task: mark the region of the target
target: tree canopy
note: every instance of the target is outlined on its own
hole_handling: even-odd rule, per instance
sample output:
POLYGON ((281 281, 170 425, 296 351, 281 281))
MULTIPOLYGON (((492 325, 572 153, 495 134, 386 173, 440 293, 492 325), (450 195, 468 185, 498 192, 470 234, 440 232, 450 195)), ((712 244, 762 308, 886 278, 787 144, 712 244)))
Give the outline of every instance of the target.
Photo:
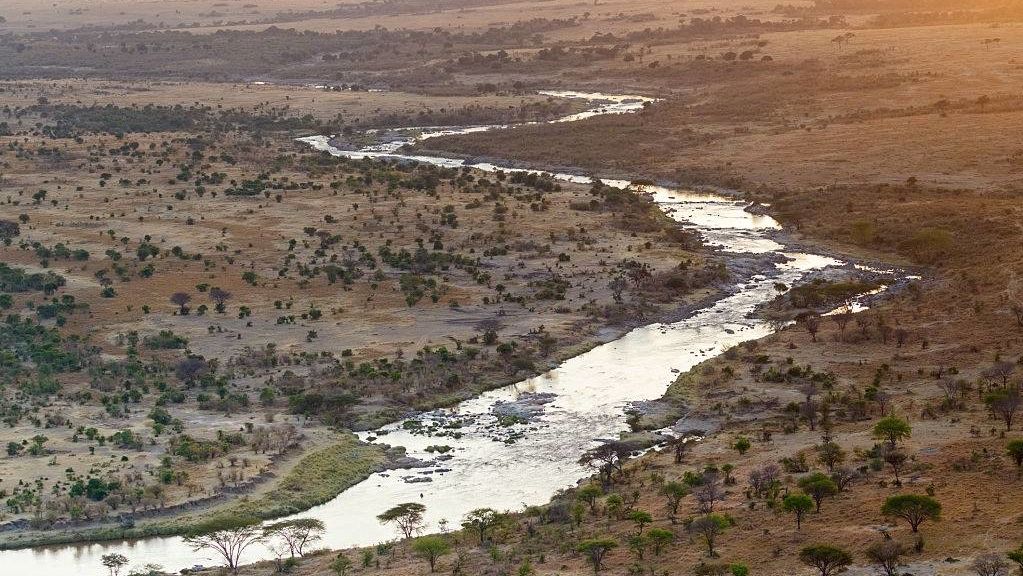
POLYGON ((903 494, 890 497, 883 503, 881 511, 886 516, 892 516, 904 519, 909 523, 914 533, 918 531, 919 525, 926 520, 939 521, 941 513, 941 504, 936 500, 928 496, 915 494, 903 494))

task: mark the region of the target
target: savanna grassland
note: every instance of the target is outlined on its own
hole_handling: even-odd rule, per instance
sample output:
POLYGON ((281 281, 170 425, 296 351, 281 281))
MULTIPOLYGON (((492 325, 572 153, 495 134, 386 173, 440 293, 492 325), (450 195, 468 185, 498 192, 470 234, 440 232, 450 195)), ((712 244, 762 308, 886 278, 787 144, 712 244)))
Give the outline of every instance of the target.
POLYGON ((491 175, 402 164, 339 161, 294 141, 295 136, 413 124, 541 121, 580 110, 580 102, 523 94, 430 96, 329 87, 68 78, 4 82, 0 90, 4 113, 3 188, 4 446, 5 545, 182 532, 200 520, 242 510, 257 517, 275 517, 320 503, 402 454, 355 446, 347 430, 366 430, 422 409, 445 405, 538 372, 645 320, 659 318, 718 292, 727 275, 721 262, 707 255, 694 235, 679 230, 645 198, 596 185, 562 185, 545 176, 491 175), (309 475, 323 459, 335 477, 309 475))
POLYGON ((661 319, 728 286, 728 260, 677 229, 641 195, 532 177, 331 158, 293 142, 296 136, 339 133, 358 141, 369 128, 538 121, 578 111, 580 102, 536 95, 542 89, 600 90, 661 98, 637 114, 431 139, 418 146, 424 151, 719 190, 751 201, 786 225, 786 241, 844 257, 884 261, 917 277, 861 313, 822 315, 841 303, 844 288, 826 282, 795 287, 764 311, 792 323, 767 339, 744 344, 679 376, 656 409, 631 420, 636 432, 696 421, 709 433, 699 442, 671 441, 639 457, 630 444, 613 443, 584 456, 596 475, 543 506, 515 512, 483 511, 457 532, 243 567, 241 574, 510 574, 831 574, 1011 574, 1023 536, 1018 417, 1023 356, 1023 150, 1017 136, 1023 124, 1023 6, 1008 0, 920 0, 502 2, 498 1, 269 2, 13 2, 0 10, 0 260, 2 443, 9 446, 0 471, 5 546, 47 539, 51 527, 70 529, 71 539, 182 532, 210 517, 270 517, 319 503, 371 472, 401 459, 401 451, 358 445, 350 434, 535 373, 635 324, 661 319), (922 521, 918 531, 903 518, 913 505, 922 521), (283 493, 281 483, 310 489, 283 493))

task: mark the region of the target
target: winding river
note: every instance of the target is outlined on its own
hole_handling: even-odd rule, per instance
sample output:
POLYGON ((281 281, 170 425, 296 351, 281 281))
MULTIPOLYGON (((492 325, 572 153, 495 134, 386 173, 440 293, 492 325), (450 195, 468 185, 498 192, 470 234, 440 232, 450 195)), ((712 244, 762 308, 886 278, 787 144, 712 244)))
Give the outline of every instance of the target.
MULTIPOLYGON (((320 518, 328 527, 321 546, 335 548, 373 544, 396 537, 393 528, 381 526, 375 516, 398 502, 424 502, 430 531, 457 526, 464 512, 480 507, 512 510, 547 502, 555 491, 572 485, 592 472, 576 462, 583 451, 628 429, 624 411, 631 402, 658 399, 678 374, 738 343, 767 335, 774 329, 767 322, 749 318, 756 307, 775 298, 778 281, 790 285, 812 271, 849 264, 824 256, 790 251, 771 236, 781 227, 772 218, 747 212, 743 203, 721 196, 655 186, 640 187, 680 225, 700 231, 707 243, 735 256, 763 255, 780 262, 750 277, 737 279, 733 292, 676 323, 646 325, 567 361, 547 373, 487 393, 451 408, 418 416, 424 427, 463 432, 460 436, 433 437, 395 423, 361 436, 408 448, 408 455, 432 462, 428 467, 377 473, 328 502, 298 516, 320 518), (493 410, 496 405, 526 398, 537 399, 534 417, 525 423, 501 427, 493 410), (445 444, 453 449, 440 458, 427 447, 445 444)), ((0 565, 7 574, 99 576, 106 574, 100 556, 114 551, 130 558, 132 567, 155 562, 171 572, 195 565, 217 565, 221 561, 207 553, 195 553, 177 537, 159 537, 132 541, 74 545, 0 552, 0 565)), ((483 126, 460 129, 416 129, 377 145, 357 150, 339 150, 324 135, 301 139, 315 148, 348 158, 396 158, 452 167, 467 165, 462 159, 401 154, 401 146, 438 135, 500 129, 504 126, 483 126)), ((550 96, 588 99, 590 109, 555 121, 575 121, 601 114, 624 114, 640 111, 651 98, 551 91, 550 96)), ((268 551, 255 546, 246 553, 245 561, 270 558, 268 551)), ((555 174, 559 180, 586 183, 591 178, 572 174, 555 174)), ((471 164, 484 172, 502 169, 493 164, 471 164)), ((630 181, 604 180, 609 186, 628 187, 630 181)))

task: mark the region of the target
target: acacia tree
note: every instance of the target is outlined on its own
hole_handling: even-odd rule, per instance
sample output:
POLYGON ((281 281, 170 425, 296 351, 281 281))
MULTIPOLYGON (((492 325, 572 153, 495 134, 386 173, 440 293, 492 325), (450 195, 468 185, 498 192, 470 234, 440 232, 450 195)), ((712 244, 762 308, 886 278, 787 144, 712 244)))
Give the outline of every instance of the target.
POLYGON ((642 535, 645 525, 652 523, 653 519, 651 515, 647 512, 642 510, 635 510, 629 515, 629 519, 636 524, 638 531, 638 535, 642 535))
POLYGON ((874 438, 881 441, 887 442, 890 448, 895 448, 899 442, 911 436, 911 426, 904 420, 895 416, 887 416, 878 421, 875 425, 872 432, 874 438))
POLYGON ((596 512, 596 502, 599 497, 603 495, 603 491, 597 485, 589 484, 578 490, 576 495, 578 499, 586 502, 589 506, 592 512, 596 512))
POLYGON ((820 513, 822 500, 826 497, 835 496, 839 491, 837 484, 828 476, 820 472, 816 472, 799 480, 799 487, 814 500, 816 512, 820 513))
POLYGON ((376 517, 383 524, 394 523, 406 539, 410 538, 415 534, 421 531, 424 525, 424 514, 426 509, 425 505, 418 503, 402 503, 391 508, 376 517))
POLYGON ((441 536, 423 536, 412 542, 412 550, 419 556, 427 560, 430 567, 430 572, 434 572, 437 559, 450 551, 451 546, 447 539, 441 536))
POLYGON ((919 525, 926 520, 939 521, 941 512, 941 504, 936 500, 928 496, 915 494, 903 494, 890 497, 883 503, 881 511, 886 516, 892 516, 906 520, 910 525, 914 533, 918 532, 919 525))
POLYGON ((829 473, 833 473, 836 467, 845 461, 846 457, 845 451, 835 442, 829 439, 827 439, 816 447, 818 457, 818 461, 828 469, 829 473))
POLYGON ((808 495, 799 493, 793 493, 788 495, 783 499, 782 504, 783 510, 795 515, 797 531, 801 529, 801 522, 804 516, 813 509, 814 505, 813 501, 808 495))
POLYGON ((585 554, 594 568, 594 572, 597 573, 601 570, 603 561, 607 553, 618 546, 617 542, 610 538, 600 538, 582 541, 578 544, 577 549, 580 553, 585 554))
POLYGON ((667 507, 669 511, 671 523, 676 524, 678 509, 682 500, 689 492, 688 488, 681 482, 672 481, 664 484, 661 490, 663 495, 667 498, 667 507))
POLYGON ((304 555, 305 546, 321 539, 325 529, 324 523, 317 519, 305 518, 274 523, 264 528, 264 536, 269 537, 275 536, 280 538, 286 546, 292 557, 304 555))
POLYGON ((115 553, 102 555, 101 560, 102 564, 107 568, 112 576, 118 576, 120 569, 128 563, 128 558, 123 555, 115 553))
POLYGON ((819 572, 821 576, 830 576, 838 573, 842 571, 852 563, 852 557, 849 553, 842 549, 831 545, 814 545, 802 549, 799 556, 800 560, 809 566, 816 568, 819 572))
POLYGON ((653 544, 655 556, 659 556, 665 547, 673 541, 675 536, 673 532, 669 530, 661 528, 651 528, 648 532, 647 537, 652 544, 653 544))
POLYGON ((490 508, 479 508, 468 512, 463 518, 462 527, 477 534, 481 546, 485 545, 488 530, 500 520, 500 515, 494 510, 490 508))
POLYGON ((236 574, 241 556, 248 547, 263 540, 262 531, 258 528, 259 520, 253 517, 239 516, 226 516, 214 519, 199 526, 182 540, 196 552, 207 549, 217 552, 225 561, 230 571, 236 574))
POLYGON ((624 463, 629 454, 629 450, 623 444, 616 442, 608 442, 586 452, 580 460, 581 464, 588 465, 598 470, 601 483, 605 490, 612 486, 614 474, 623 472, 624 463))

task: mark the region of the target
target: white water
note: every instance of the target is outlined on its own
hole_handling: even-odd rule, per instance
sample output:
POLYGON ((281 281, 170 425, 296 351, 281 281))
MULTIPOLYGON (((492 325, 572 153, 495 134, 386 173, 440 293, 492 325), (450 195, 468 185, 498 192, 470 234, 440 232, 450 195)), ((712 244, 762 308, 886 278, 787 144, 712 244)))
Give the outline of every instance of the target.
MULTIPOLYGON (((393 529, 379 525, 375 515, 400 502, 424 502, 430 530, 437 530, 442 519, 455 528, 464 513, 475 508, 520 509, 525 505, 546 503, 555 491, 570 486, 592 473, 576 462, 585 450, 627 429, 624 411, 630 401, 660 398, 676 375, 738 343, 768 335, 773 328, 766 322, 747 318, 757 306, 776 297, 775 283, 793 284, 810 271, 843 264, 825 256, 786 252, 784 246, 769 238, 768 233, 781 227, 772 218, 746 213, 743 203, 718 196, 656 186, 639 187, 681 225, 698 230, 709 243, 731 253, 779 253, 788 258, 770 274, 740 280, 735 293, 677 323, 647 325, 565 362, 548 373, 487 393, 451 408, 419 416, 422 423, 461 421, 462 438, 417 436, 396 423, 361 437, 377 436, 380 442, 407 447, 409 455, 431 461, 436 456, 425 451, 429 445, 451 445, 450 458, 425 469, 391 471, 375 474, 327 503, 297 516, 320 518, 328 528, 321 546, 335 548, 373 544, 396 537, 393 529), (532 423, 500 428, 491 410, 495 402, 513 400, 529 392, 555 393, 556 397, 532 423), (523 435, 510 444, 500 440, 519 432, 523 435), (407 482, 414 478, 430 478, 429 482, 407 482)), ((4 573, 89 576, 106 574, 99 556, 113 552, 125 554, 135 567, 152 562, 174 571, 197 564, 217 565, 220 559, 190 550, 178 537, 160 537, 128 542, 115 542, 0 552, 4 573)), ((400 158, 451 167, 464 166, 463 160, 398 154, 398 148, 343 151, 331 147, 326 136, 302 139, 317 149, 351 158, 400 158)), ((603 113, 637 112, 649 98, 561 93, 600 101, 592 110, 560 120, 572 121, 603 113)), ((246 552, 245 561, 270 558, 267 551, 257 546, 246 552)), ((460 130, 425 131, 406 139, 406 143, 460 130)), ((591 178, 569 174, 555 174, 559 180, 587 183, 591 178)), ((491 164, 476 164, 472 167, 488 172, 503 169, 491 164)), ((604 180, 605 184, 624 188, 631 184, 625 180, 604 180)), ((461 132, 500 129, 500 125, 461 129, 461 132)))

